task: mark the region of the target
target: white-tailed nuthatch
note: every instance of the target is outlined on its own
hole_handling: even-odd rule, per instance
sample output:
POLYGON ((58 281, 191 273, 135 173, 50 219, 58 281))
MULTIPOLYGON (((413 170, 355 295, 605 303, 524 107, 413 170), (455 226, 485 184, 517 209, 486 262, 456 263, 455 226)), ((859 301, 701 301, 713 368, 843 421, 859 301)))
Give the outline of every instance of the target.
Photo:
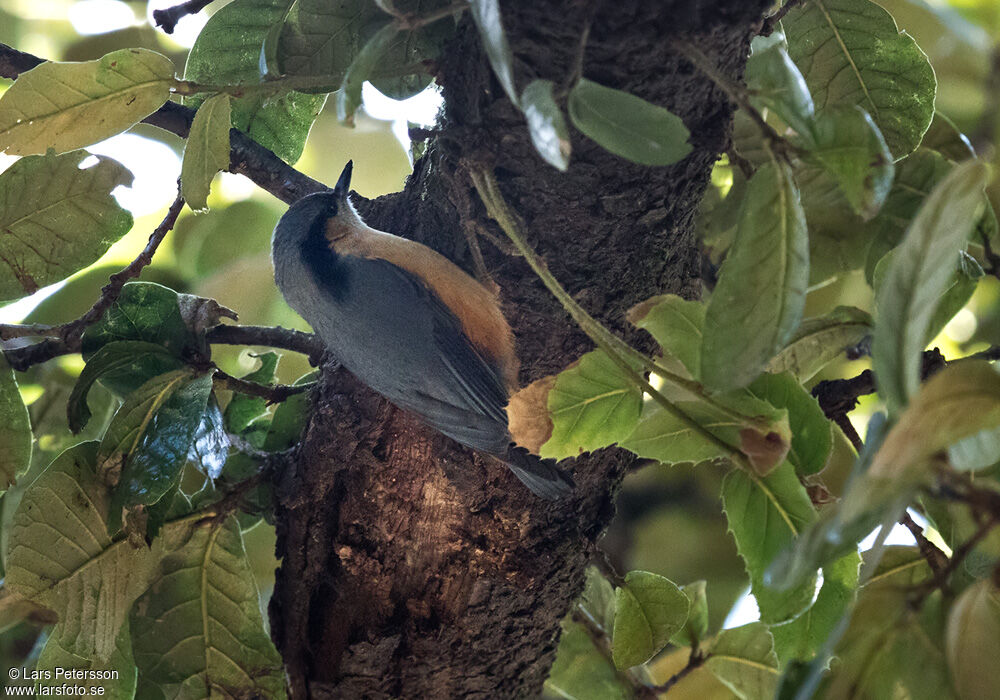
POLYGON ((365 225, 347 198, 353 163, 348 162, 334 189, 309 195, 295 202, 279 220, 272 237, 272 254, 276 283, 287 301, 311 326, 342 365, 363 382, 402 409, 418 414, 426 423, 458 442, 501 459, 530 490, 542 498, 555 499, 569 492, 575 484, 565 471, 512 443, 506 410, 510 391, 516 389, 518 364, 511 329, 503 316, 496 296, 442 255, 421 244, 365 225))

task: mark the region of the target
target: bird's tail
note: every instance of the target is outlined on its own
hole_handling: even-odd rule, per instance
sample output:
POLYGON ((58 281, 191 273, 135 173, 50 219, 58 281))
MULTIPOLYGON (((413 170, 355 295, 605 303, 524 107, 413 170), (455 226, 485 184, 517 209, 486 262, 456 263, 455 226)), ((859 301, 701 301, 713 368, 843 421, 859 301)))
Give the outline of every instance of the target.
POLYGON ((524 485, 528 487, 535 495, 547 500, 556 500, 569 494, 576 485, 568 473, 556 466, 553 460, 544 460, 521 447, 512 444, 503 459, 507 465, 524 485))

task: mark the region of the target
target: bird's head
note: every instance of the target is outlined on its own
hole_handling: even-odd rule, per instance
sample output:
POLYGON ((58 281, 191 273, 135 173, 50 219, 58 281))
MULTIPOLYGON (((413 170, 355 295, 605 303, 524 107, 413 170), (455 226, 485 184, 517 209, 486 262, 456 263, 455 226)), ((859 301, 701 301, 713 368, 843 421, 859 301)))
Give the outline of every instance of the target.
POLYGON ((291 245, 301 244, 309 238, 337 237, 337 233, 350 230, 353 225, 361 223, 349 200, 348 195, 353 166, 352 161, 348 161, 343 170, 334 188, 311 194, 301 198, 291 205, 279 221, 273 233, 272 244, 275 250, 291 245), (343 222, 343 226, 328 226, 332 222, 343 222))

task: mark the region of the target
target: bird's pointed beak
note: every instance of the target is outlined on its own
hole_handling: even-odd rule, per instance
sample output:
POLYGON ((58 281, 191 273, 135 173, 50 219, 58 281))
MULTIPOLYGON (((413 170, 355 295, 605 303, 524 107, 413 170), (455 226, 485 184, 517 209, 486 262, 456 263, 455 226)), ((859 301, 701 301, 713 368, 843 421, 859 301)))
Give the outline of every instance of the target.
POLYGON ((353 166, 353 161, 349 160, 345 166, 334 188, 334 193, 339 201, 346 201, 349 192, 353 166))

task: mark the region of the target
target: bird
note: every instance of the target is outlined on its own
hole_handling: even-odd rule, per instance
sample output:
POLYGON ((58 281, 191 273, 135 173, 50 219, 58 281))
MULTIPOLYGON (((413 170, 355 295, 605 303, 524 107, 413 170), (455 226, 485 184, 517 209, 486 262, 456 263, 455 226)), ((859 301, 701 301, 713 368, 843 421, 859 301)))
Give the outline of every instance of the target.
POLYGON ((279 220, 272 235, 272 260, 276 285, 291 308, 307 321, 336 359, 357 378, 399 408, 418 415, 429 426, 464 445, 499 459, 537 496, 551 501, 567 496, 575 486, 572 477, 551 460, 544 460, 513 442, 508 428, 507 402, 517 386, 518 363, 512 330, 501 312, 497 296, 441 254, 423 244, 366 226, 348 196, 354 161, 348 161, 334 188, 310 194, 294 202, 279 220))

